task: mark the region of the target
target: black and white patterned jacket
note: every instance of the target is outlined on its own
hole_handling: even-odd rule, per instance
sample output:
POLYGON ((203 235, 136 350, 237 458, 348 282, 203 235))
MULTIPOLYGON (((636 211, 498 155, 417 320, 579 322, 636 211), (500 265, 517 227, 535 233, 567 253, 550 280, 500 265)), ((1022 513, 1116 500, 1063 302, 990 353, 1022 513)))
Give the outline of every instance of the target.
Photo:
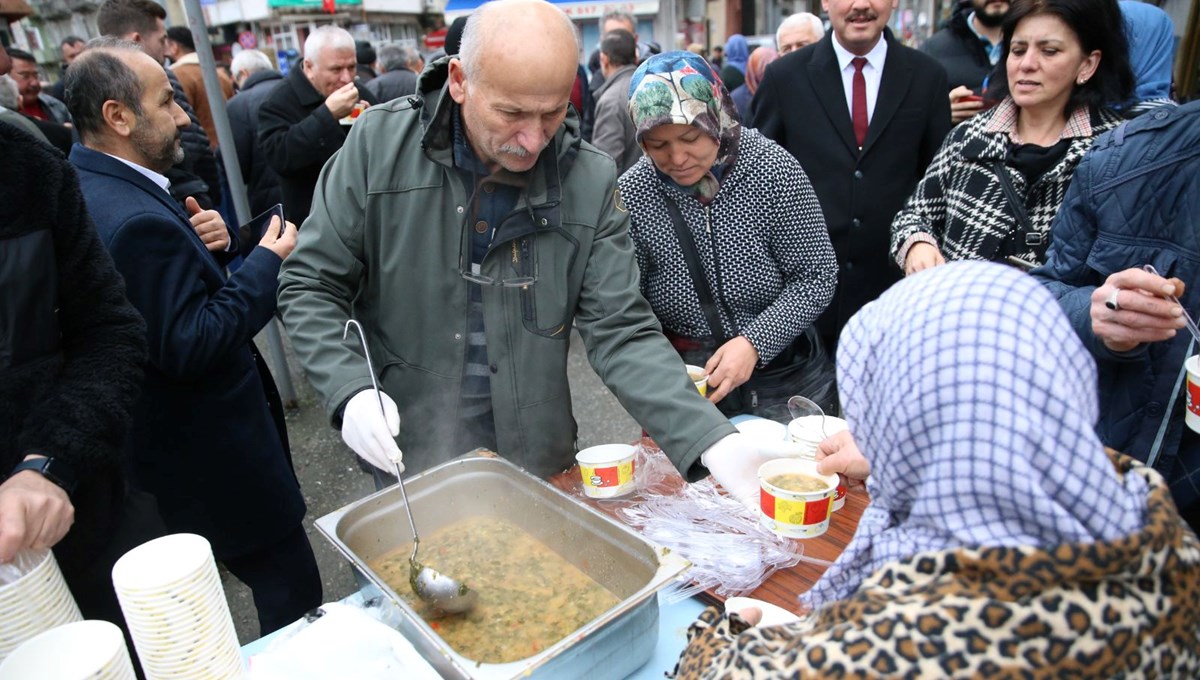
POLYGON ((734 324, 722 313, 726 336, 744 335, 758 352, 760 367, 770 361, 807 329, 830 302, 836 286, 837 266, 820 205, 804 170, 790 154, 755 130, 743 127, 736 161, 711 203, 707 207, 658 174, 650 159, 644 156, 619 179, 622 195, 631 215, 631 233, 641 274, 641 289, 666 330, 695 339, 712 337, 664 201, 669 197, 677 203, 690 230, 712 291, 721 291, 725 305, 737 317, 734 324), (720 262, 719 277, 713 259, 720 262))
MULTIPOLYGON (((1022 230, 994 169, 993 163, 1004 164, 1011 142, 1005 125, 994 119, 1005 116, 1015 124, 1016 106, 1007 98, 999 105, 954 128, 948 136, 903 209, 895 217, 892 224, 891 253, 902 270, 910 246, 915 242, 935 240, 945 260, 993 260, 1002 242, 1015 231, 1022 230)), ((1048 241, 1050 225, 1058 211, 1077 165, 1091 146, 1096 136, 1120 123, 1120 117, 1107 110, 1084 115, 1083 125, 1068 124, 1068 130, 1075 127, 1086 134, 1073 137, 1064 157, 1030 186, 1021 172, 1005 165, 1005 170, 1017 195, 1024 198, 1025 209, 1033 230, 1042 234, 1043 242, 1048 241)), ((1044 260, 1045 246, 1026 246, 1022 240, 1016 252, 1009 253, 1038 264, 1044 260)))

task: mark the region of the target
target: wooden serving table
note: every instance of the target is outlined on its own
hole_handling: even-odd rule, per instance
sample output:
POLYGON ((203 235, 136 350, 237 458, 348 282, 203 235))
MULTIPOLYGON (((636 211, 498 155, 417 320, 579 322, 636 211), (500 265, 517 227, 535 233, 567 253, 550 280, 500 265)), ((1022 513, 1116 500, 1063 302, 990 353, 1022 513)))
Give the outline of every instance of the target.
MULTIPOLYGON (((859 520, 868 502, 868 496, 863 486, 848 490, 844 507, 832 515, 830 526, 826 533, 816 538, 792 540, 803 545, 805 557, 831 562, 839 556, 854 535, 859 520)), ((810 589, 825 571, 828 566, 802 561, 795 566, 775 572, 749 596, 776 605, 792 613, 799 611, 798 595, 810 589)), ((548 479, 550 483, 589 506, 620 521, 621 517, 616 511, 628 502, 599 501, 582 496, 581 488, 582 484, 578 466, 548 479)), ((725 598, 708 589, 697 595, 702 601, 718 605, 723 604, 725 598)))

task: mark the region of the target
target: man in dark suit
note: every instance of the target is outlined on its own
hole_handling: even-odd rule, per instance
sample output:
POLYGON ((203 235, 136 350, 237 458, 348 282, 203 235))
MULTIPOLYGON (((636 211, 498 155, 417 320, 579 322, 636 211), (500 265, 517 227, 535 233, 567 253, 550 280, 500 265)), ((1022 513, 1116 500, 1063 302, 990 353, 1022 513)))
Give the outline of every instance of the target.
POLYGON ((899 44, 885 27, 892 9, 891 0, 823 0, 833 30, 819 42, 786 55, 769 65, 752 104, 752 125, 795 155, 809 176, 821 204, 839 263, 838 292, 816 324, 828 348, 835 348, 837 336, 850 316, 902 277, 888 255, 891 222, 918 182, 951 126, 945 71, 933 58, 899 44))
POLYGON ((354 107, 379 103, 372 93, 355 82, 355 42, 348 32, 336 26, 324 26, 313 31, 305 41, 303 67, 292 69, 281 85, 274 88, 259 110, 259 143, 270 165, 280 177, 285 213, 301 226, 309 213, 313 194, 319 174, 326 161, 342 147, 350 128, 354 107))
POLYGON ((321 584, 313 554, 302 525, 305 504, 290 463, 282 410, 273 382, 251 339, 274 314, 277 270, 295 245, 295 228, 275 222, 235 275, 226 279, 221 264, 235 253, 236 240, 214 211, 200 211, 192 201, 192 218, 170 197, 163 174, 181 153, 180 133, 189 123, 162 68, 136 44, 112 40, 92 43, 67 74, 68 101, 82 140, 71 152, 89 211, 126 284, 128 297, 146 320, 150 350, 143 395, 136 408, 126 447, 134 483, 156 495, 165 522, 170 531, 198 533, 211 541, 215 557, 252 589, 263 635, 287 624, 321 603, 321 584))

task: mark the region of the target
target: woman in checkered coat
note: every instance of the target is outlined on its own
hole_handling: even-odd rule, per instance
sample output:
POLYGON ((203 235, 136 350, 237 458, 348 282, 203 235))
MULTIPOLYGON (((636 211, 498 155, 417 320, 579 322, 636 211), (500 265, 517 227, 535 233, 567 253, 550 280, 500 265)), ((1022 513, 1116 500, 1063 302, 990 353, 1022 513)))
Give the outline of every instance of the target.
POLYGON ((1015 0, 1003 27, 1003 59, 1007 78, 997 77, 987 97, 998 104, 952 130, 906 205, 893 220, 891 246, 894 259, 907 275, 949 261, 965 259, 1003 261, 1012 256, 1040 265, 1048 243, 1050 225, 1062 201, 1074 171, 1096 136, 1121 122, 1105 104, 1127 100, 1134 84, 1120 11, 1115 0, 1015 0))

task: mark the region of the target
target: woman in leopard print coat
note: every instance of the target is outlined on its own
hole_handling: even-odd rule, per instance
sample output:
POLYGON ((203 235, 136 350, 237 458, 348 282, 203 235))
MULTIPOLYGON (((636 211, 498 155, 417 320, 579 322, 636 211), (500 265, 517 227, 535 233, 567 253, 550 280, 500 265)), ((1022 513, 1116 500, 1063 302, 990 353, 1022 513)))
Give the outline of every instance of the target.
POLYGON ((1043 261, 1049 238, 1049 227, 1062 202, 1076 167, 1099 134, 1116 126, 1122 120, 1106 104, 1128 99, 1133 83, 1120 11, 1115 0, 1016 0, 1003 28, 1003 58, 1008 78, 996 77, 987 97, 1000 103, 952 130, 903 209, 893 219, 890 253, 906 275, 948 261, 968 259, 1004 262, 1011 255, 1039 265, 1043 261))
POLYGON ((980 263, 956 263, 906 279, 854 317, 844 332, 838 358, 838 378, 846 416, 872 469, 866 483, 872 499, 848 548, 804 599, 812 609, 796 623, 752 628, 738 615, 708 610, 692 628, 676 674, 682 678, 817 677, 1167 677, 1200 678, 1200 542, 1180 518, 1160 474, 1129 458, 1103 449, 1092 428, 1098 412, 1095 365, 1046 290, 1012 268, 980 263), (926 349, 927 362, 910 361, 926 349))

